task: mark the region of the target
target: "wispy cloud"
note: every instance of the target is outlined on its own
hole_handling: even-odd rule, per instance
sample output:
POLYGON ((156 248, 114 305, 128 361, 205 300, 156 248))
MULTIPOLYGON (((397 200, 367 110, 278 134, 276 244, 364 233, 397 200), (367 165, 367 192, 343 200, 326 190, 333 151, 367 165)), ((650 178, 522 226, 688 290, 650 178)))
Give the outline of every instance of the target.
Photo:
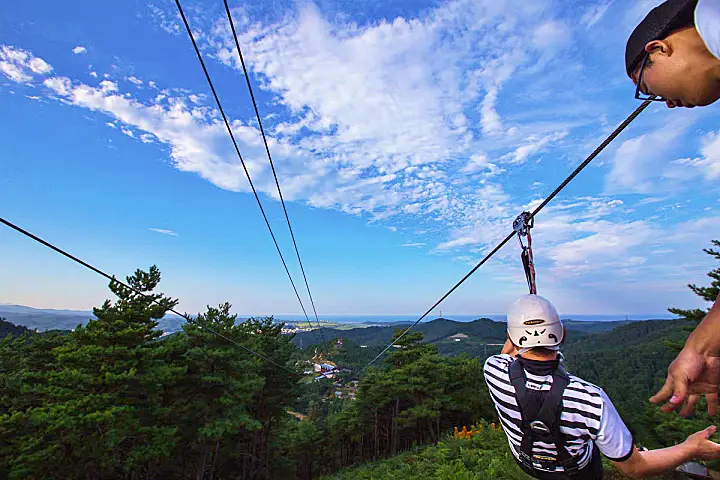
POLYGON ((580 23, 589 29, 599 22, 600 22, 607 12, 609 8, 613 3, 614 0, 607 0, 596 4, 589 6, 581 18, 580 23))
POLYGON ((676 153, 680 144, 677 140, 685 135, 693 122, 688 118, 688 114, 679 113, 677 117, 672 121, 652 131, 622 142, 616 152, 612 162, 612 169, 606 179, 606 192, 611 194, 626 193, 632 193, 651 194, 666 191, 674 185, 670 182, 659 181, 668 173, 668 166, 673 158, 677 158, 676 153))
POLYGON ((179 234, 171 230, 155 228, 149 228, 150 231, 161 234, 175 237, 179 236, 179 234))
POLYGON ((77 55, 83 54, 87 52, 87 50, 85 47, 81 46, 77 46, 72 49, 73 53, 77 55))
POLYGON ((26 83, 31 82, 36 75, 44 75, 52 72, 52 67, 42 59, 31 55, 28 51, 10 46, 2 45, 0 48, 0 71, 11 80, 18 83, 26 83))
POLYGON ((418 247, 422 247, 426 246, 426 244, 421 242, 414 242, 412 243, 406 243, 399 245, 402 247, 407 247, 411 248, 418 247))

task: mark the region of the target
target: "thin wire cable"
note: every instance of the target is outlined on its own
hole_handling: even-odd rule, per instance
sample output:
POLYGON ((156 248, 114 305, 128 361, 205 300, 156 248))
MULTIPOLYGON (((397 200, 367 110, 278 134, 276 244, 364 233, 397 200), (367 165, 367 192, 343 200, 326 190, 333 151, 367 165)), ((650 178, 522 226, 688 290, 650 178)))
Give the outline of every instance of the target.
MULTIPOLYGON (((166 307, 157 300, 113 276, 110 275, 73 255, 5 219, 0 216, 0 223, 1 223, 39 243, 70 259, 75 262, 115 283, 119 284, 150 301, 162 307, 166 307)), ((165 312, 171 312, 183 318, 189 323, 195 324, 200 328, 209 332, 237 346, 246 351, 295 375, 300 375, 293 371, 269 358, 206 326, 202 326, 198 324, 190 317, 186 314, 181 313, 173 308, 168 308, 165 312)))
POLYGON ((290 282, 302 309, 304 315, 309 325, 312 325, 310 320, 288 268, 268 219, 246 165, 234 136, 231 126, 225 113, 211 78, 205 64, 193 34, 179 0, 174 0, 177 6, 206 78, 226 127, 251 188, 278 253, 290 282))
POLYGON ((312 294, 309 285, 289 217, 270 150, 251 83, 250 78, 244 59, 235 28, 233 19, 229 5, 227 0, 224 0, 224 4, 230 26, 245 77, 252 102, 262 137, 273 175, 288 227, 309 297, 319 330, 325 344, 326 340, 322 330, 312 294))
MULTIPOLYGON (((601 152, 641 113, 653 102, 647 99, 617 127, 556 189, 530 214, 529 218, 532 219, 553 199, 601 152)), ((475 272, 509 241, 517 234, 514 230, 503 240, 470 271, 417 320, 388 345, 358 373, 357 378, 408 333, 475 272)))

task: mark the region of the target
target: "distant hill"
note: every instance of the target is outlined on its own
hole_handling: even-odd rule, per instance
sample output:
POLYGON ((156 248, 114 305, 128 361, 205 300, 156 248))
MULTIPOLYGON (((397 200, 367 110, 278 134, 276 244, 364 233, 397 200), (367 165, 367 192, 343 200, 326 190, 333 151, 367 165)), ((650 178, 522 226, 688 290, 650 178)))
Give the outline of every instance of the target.
MULTIPOLYGON (((95 318, 92 312, 88 311, 66 310, 40 309, 18 305, 8 305, 0 304, 0 318, 4 318, 13 324, 41 331, 54 330, 73 330, 80 324, 84 325, 91 319, 95 318)), ((177 315, 172 314, 166 316, 159 321, 158 329, 168 332, 180 331, 185 320, 177 315)))
POLYGON ((563 320, 563 325, 569 330, 575 332, 581 332, 587 334, 594 334, 608 332, 618 327, 638 322, 635 320, 605 321, 587 321, 567 320, 563 320))
MULTIPOLYGON (((424 333, 425 342, 435 344, 442 355, 456 355, 464 352, 474 356, 481 356, 487 353, 499 353, 500 347, 486 346, 486 344, 504 343, 506 336, 506 323, 484 318, 468 322, 459 322, 443 318, 417 324, 414 330, 424 333), (468 336, 457 341, 449 337, 460 334, 468 336)), ((370 346, 380 344, 386 344, 390 342, 396 329, 405 329, 412 323, 401 323, 383 326, 360 327, 351 329, 322 328, 322 335, 319 330, 298 333, 294 340, 296 344, 305 347, 319 342, 323 337, 328 341, 340 338, 348 339, 360 345, 370 346)), ((565 320, 564 323, 568 329, 568 337, 572 338, 609 332, 618 327, 637 322, 631 321, 622 321, 602 322, 565 320)))
POLYGON ((9 335, 16 336, 22 335, 31 331, 26 328, 21 326, 14 325, 13 323, 6 321, 0 315, 0 338, 3 338, 9 335))
POLYGON ((87 312, 64 310, 48 310, 36 309, 29 307, 14 305, 0 305, 0 317, 4 317, 8 321, 14 324, 41 331, 52 330, 70 330, 76 328, 78 324, 85 324, 89 319, 94 318, 92 312, 87 312))
MULTIPOLYGON (((437 344, 442 354, 455 354, 471 350, 476 346, 488 343, 504 342, 505 334, 505 323, 484 318, 469 322, 460 322, 442 318, 420 323, 415 329, 424 333, 428 342, 437 344), (468 335, 468 339, 459 342, 447 341, 447 338, 458 333, 468 335)), ((4 317, 13 324, 41 331, 52 330, 71 330, 95 317, 91 311, 40 309, 25 306, 0 304, 0 318, 4 317)), ((411 322, 388 322, 380 326, 376 324, 369 326, 361 324, 356 328, 322 328, 322 333, 326 339, 347 338, 361 345, 370 345, 390 342, 395 329, 408 327, 411 322)), ((614 321, 586 321, 564 320, 564 323, 573 336, 607 332, 617 327, 636 322, 632 320, 614 321)), ((185 320, 177 315, 169 314, 159 321, 158 329, 170 333, 181 331, 185 320)), ((302 332, 296 336, 295 343, 305 347, 318 342, 321 337, 319 330, 311 332, 302 332)))
POLYGON ((567 345, 562 349, 570 372, 604 388, 613 400, 620 412, 627 415, 641 411, 647 404, 647 399, 661 386, 669 364, 677 354, 666 346, 667 341, 682 342, 688 335, 687 327, 691 324, 683 320, 653 320, 651 321, 634 322, 600 334, 574 338, 569 336, 567 345))

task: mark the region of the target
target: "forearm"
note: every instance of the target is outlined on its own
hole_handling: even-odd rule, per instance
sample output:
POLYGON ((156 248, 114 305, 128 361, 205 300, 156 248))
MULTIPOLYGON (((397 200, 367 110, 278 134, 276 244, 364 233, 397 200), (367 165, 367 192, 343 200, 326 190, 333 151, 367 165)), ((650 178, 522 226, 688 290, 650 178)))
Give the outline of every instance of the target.
POLYGON ((685 443, 666 448, 647 451, 637 451, 637 459, 631 459, 632 465, 629 471, 623 472, 634 478, 643 478, 661 474, 669 471, 688 461, 692 460, 693 454, 691 450, 685 443))
POLYGON ((708 314, 696 328, 688 339, 686 344, 690 346, 696 351, 713 355, 720 355, 720 299, 718 299, 708 314))

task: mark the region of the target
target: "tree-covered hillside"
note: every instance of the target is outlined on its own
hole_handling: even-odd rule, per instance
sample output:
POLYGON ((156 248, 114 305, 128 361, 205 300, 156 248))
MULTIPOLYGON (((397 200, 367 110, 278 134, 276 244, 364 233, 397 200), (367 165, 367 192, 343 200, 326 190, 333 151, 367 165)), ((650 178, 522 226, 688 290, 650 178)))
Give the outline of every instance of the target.
MULTIPOLYGON (((112 281, 109 287, 114 297, 93 310, 94 318, 71 332, 31 332, 0 322, 7 335, 0 340, 0 478, 16 479, 247 480, 338 478, 372 478, 523 479, 510 458, 502 432, 487 431, 471 440, 448 439, 452 428, 498 422, 483 376, 482 365, 486 343, 502 343, 506 325, 486 319, 464 324, 443 320, 429 322, 399 339, 402 329, 367 329, 342 332, 342 338, 300 349, 271 317, 238 322, 226 303, 197 314, 179 333, 162 337, 157 325, 178 301, 157 292, 161 273, 154 267, 126 279, 137 292, 112 281), (370 368, 364 367, 395 337, 398 348, 392 348, 370 368)), ((651 447, 669 446, 716 421, 699 413, 691 420, 661 413, 646 401, 659 387, 678 347, 702 314, 702 310, 674 310, 687 320, 633 322, 603 333, 570 332, 563 348, 569 371, 606 389, 633 432, 636 443, 651 447)), ((720 291, 720 272, 712 271, 712 286, 692 289, 709 301, 720 291)))
POLYGON ((16 336, 25 334, 31 332, 27 328, 13 324, 14 323, 9 322, 4 318, 0 318, 0 338, 8 336, 16 336))

